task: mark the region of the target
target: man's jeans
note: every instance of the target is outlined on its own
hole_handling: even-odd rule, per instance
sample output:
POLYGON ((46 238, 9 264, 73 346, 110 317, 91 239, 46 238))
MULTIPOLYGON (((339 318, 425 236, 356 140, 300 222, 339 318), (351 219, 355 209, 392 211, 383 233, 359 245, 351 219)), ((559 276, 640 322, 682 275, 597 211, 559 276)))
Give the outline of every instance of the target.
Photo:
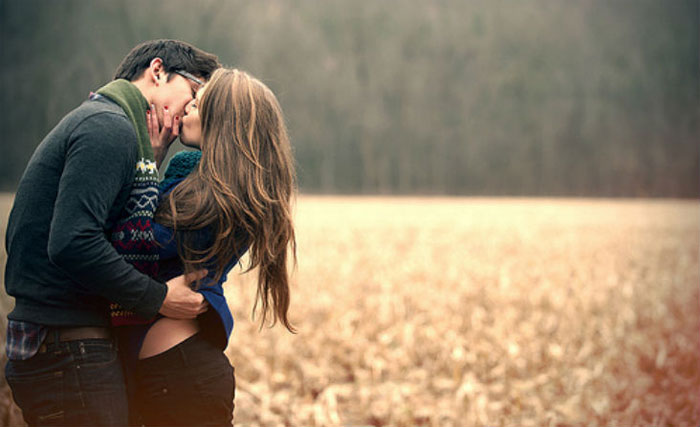
POLYGON ((5 368, 6 379, 12 390, 15 401, 22 410, 25 420, 30 426, 39 425, 127 425, 128 421, 127 401, 123 374, 116 347, 110 339, 85 339, 47 344, 45 351, 41 351, 28 360, 9 360, 5 368))

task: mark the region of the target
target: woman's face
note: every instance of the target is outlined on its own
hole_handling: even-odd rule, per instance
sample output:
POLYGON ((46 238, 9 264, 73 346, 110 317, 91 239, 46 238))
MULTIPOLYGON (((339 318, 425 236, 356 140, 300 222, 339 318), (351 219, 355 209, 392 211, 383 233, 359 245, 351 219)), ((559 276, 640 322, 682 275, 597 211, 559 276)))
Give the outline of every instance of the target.
POLYGON ((186 105, 184 115, 182 119, 180 134, 180 140, 183 145, 197 148, 201 148, 201 138, 202 140, 201 124, 198 107, 203 93, 204 88, 201 88, 197 93, 196 97, 186 105))

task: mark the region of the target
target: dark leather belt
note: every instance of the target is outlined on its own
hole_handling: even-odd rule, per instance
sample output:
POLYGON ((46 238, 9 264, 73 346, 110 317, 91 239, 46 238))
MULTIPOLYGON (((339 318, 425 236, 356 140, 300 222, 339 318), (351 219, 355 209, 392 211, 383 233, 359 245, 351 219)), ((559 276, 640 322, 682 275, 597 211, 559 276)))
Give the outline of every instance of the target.
POLYGON ((72 328, 58 328, 58 334, 56 334, 56 329, 50 329, 47 334, 44 344, 50 344, 55 342, 58 335, 58 342, 71 341, 85 339, 107 339, 111 338, 111 333, 109 328, 101 327, 76 327, 72 328))
POLYGON ((38 353, 45 353, 48 351, 47 346, 49 344, 55 343, 57 337, 59 342, 65 342, 86 339, 111 339, 111 332, 109 328, 99 327, 75 327, 73 328, 50 328, 47 333, 46 337, 39 348, 38 353))

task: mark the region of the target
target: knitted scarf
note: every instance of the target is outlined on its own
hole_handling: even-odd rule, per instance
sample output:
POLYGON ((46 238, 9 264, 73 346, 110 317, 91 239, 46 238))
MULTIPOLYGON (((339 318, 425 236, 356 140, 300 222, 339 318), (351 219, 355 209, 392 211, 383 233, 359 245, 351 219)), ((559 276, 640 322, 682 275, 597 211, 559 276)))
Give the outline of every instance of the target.
MULTIPOLYGON (((137 134, 138 148, 138 157, 135 166, 136 172, 131 191, 124 209, 111 231, 111 241, 116 250, 120 254, 139 271, 152 277, 158 273, 158 255, 152 227, 152 220, 158 204, 158 172, 146 125, 146 112, 149 104, 136 86, 126 80, 120 79, 111 82, 98 90, 97 94, 104 96, 118 104, 124 111, 132 123, 137 134)), ((149 323, 153 319, 144 319, 114 303, 109 306, 112 326, 136 325, 149 323)))
POLYGON ((199 165, 202 155, 201 151, 180 151, 171 158, 165 171, 163 179, 160 184, 160 193, 163 194, 167 192, 176 184, 186 177, 199 165))

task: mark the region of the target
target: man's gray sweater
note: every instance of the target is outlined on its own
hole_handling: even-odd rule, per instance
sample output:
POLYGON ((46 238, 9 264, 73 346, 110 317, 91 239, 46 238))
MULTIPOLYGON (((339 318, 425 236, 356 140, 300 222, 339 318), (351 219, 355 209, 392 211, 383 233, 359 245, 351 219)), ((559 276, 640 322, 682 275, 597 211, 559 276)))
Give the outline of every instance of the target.
POLYGON ((154 316, 160 308, 166 293, 166 286, 139 272, 116 252, 109 240, 109 232, 123 210, 131 189, 137 158, 137 140, 133 125, 119 106, 104 97, 85 102, 66 116, 45 138, 35 151, 21 179, 10 216, 6 235, 7 263, 4 279, 7 293, 16 299, 15 309, 8 315, 9 319, 56 326, 107 326, 109 322, 109 303, 114 302, 147 318, 154 316))

